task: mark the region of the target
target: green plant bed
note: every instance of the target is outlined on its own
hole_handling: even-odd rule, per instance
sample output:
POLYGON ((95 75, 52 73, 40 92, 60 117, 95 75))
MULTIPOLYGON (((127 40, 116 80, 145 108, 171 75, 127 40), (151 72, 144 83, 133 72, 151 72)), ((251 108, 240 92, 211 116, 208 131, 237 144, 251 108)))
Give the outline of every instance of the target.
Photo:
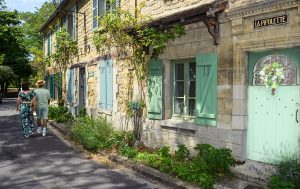
POLYGON ((55 120, 56 122, 61 123, 68 123, 72 121, 73 121, 73 117, 71 113, 69 113, 69 111, 67 107, 61 106, 50 106, 49 109, 49 119, 55 120))
POLYGON ((205 189, 212 188, 214 183, 228 174, 230 174, 229 168, 235 164, 235 161, 231 154, 231 150, 222 148, 220 149, 215 148, 208 144, 198 144, 195 148, 198 152, 197 156, 191 157, 190 153, 186 146, 181 144, 175 152, 175 154, 170 155, 169 151, 169 147, 165 146, 154 152, 147 150, 140 151, 136 148, 124 146, 120 149, 120 154, 127 157, 131 158, 135 161, 144 164, 168 174, 175 176, 182 180, 201 186, 201 188, 205 189))
POLYGON ((87 116, 83 117, 80 117, 76 119, 72 125, 70 130, 70 134, 71 138, 82 145, 86 149, 90 151, 94 151, 108 149, 117 149, 123 145, 131 145, 134 143, 134 139, 133 134, 129 132, 119 131, 114 130, 113 125, 102 118, 93 119, 87 116))

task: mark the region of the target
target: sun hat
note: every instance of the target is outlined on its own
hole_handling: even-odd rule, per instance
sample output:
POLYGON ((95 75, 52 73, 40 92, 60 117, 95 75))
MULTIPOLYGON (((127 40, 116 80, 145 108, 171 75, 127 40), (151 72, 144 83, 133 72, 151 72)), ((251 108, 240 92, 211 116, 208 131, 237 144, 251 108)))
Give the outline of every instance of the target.
POLYGON ((36 83, 37 86, 40 86, 45 84, 45 81, 43 80, 38 80, 36 83))

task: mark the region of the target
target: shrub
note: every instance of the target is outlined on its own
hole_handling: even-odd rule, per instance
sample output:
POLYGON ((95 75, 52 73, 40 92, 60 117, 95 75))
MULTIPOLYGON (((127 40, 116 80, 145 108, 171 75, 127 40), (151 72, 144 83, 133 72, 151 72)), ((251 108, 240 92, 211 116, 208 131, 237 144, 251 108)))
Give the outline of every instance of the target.
POLYGON ((195 148, 199 153, 194 158, 189 158, 189 151, 185 145, 178 145, 178 148, 173 156, 169 154, 170 148, 166 146, 164 146, 157 151, 153 153, 149 152, 138 152, 134 159, 145 164, 157 169, 163 172, 172 174, 183 180, 188 182, 197 184, 201 186, 201 188, 207 189, 212 188, 214 183, 217 178, 224 175, 228 171, 230 166, 234 165, 234 160, 229 149, 217 149, 208 144, 198 144, 195 148))
POLYGON ((49 109, 49 119, 55 120, 56 122, 61 123, 67 123, 73 120, 73 117, 71 113, 69 113, 69 111, 67 107, 61 106, 50 106, 49 109))
POLYGON ((160 148, 158 152, 161 157, 169 157, 170 156, 169 151, 170 153, 170 147, 166 146, 164 146, 160 148))
POLYGON ((126 146, 126 145, 122 147, 121 147, 120 151, 121 155, 126 156, 124 157, 134 158, 138 153, 137 149, 132 147, 126 146))
POLYGON ((133 145, 135 142, 135 136, 133 132, 118 131, 114 131, 110 137, 107 142, 109 147, 112 148, 116 148, 116 149, 120 147, 125 145, 128 146, 133 146, 133 145))
POLYGON ((178 160, 187 160, 189 157, 190 153, 186 146, 184 144, 180 144, 176 147, 178 147, 178 150, 175 151, 175 158, 178 160))
POLYGON ((83 117, 87 115, 86 110, 86 108, 82 107, 84 108, 79 108, 78 113, 78 117, 83 117))
POLYGON ((218 149, 208 144, 198 144, 195 148, 198 152, 196 159, 203 159, 203 160, 208 167, 208 170, 212 173, 224 173, 229 172, 230 167, 235 165, 235 161, 231 154, 231 150, 229 149, 222 148, 218 149))
POLYGON ((268 183, 270 188, 279 189, 300 189, 300 163, 298 163, 296 158, 283 158, 283 160, 277 163, 276 166, 276 171, 271 177, 269 183, 268 183))
POLYGON ((88 150, 93 151, 105 149, 117 149, 121 146, 127 145, 128 147, 134 143, 134 136, 132 132, 118 131, 114 130, 112 124, 108 122, 103 118, 93 119, 87 116, 83 117, 79 117, 75 120, 73 125, 70 130, 70 134, 71 138, 81 144, 88 150))
POLYGON ((89 117, 79 117, 74 123, 73 127, 71 127, 71 129, 70 134, 71 138, 83 145, 87 150, 94 151, 101 149, 107 148, 109 145, 109 141, 111 135, 112 137, 113 129, 111 123, 109 123, 105 120, 101 118, 95 119, 93 119, 89 117))

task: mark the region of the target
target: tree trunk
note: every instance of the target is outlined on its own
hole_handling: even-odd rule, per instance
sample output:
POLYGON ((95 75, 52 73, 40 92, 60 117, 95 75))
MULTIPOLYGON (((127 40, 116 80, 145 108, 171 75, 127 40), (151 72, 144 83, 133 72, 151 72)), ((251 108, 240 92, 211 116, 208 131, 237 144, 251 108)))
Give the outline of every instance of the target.
POLYGON ((6 82, 5 85, 5 89, 4 94, 7 94, 8 86, 9 86, 9 82, 6 82))
POLYGON ((1 88, 0 93, 4 93, 4 82, 3 82, 0 84, 1 88))

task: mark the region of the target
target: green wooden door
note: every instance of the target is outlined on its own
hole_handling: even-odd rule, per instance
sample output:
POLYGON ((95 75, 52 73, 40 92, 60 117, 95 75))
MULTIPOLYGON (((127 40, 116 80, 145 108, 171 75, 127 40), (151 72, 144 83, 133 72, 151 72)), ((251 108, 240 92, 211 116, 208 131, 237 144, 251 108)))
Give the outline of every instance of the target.
POLYGON ((249 62, 248 71, 249 71, 248 78, 249 83, 248 92, 248 149, 248 159, 265 162, 273 163, 287 156, 293 156, 298 154, 298 142, 299 124, 297 120, 299 116, 298 110, 299 108, 299 73, 298 75, 299 67, 300 53, 299 49, 282 49, 280 50, 269 51, 257 53, 249 53, 248 62, 249 62), (271 89, 264 86, 260 85, 259 72, 265 64, 274 61, 281 63, 284 67, 284 73, 285 77, 283 85, 277 88, 274 95, 271 94, 271 89))

